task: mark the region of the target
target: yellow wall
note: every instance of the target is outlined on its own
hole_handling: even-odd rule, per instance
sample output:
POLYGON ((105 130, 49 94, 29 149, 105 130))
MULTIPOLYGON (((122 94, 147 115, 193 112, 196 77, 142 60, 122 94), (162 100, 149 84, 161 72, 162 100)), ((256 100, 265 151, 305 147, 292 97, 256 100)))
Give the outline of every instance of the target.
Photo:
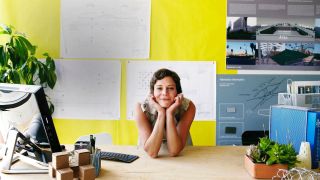
MULTIPOLYGON (((225 59, 225 50, 226 42, 225 38, 226 16, 226 1, 216 0, 152 0, 151 19, 151 38, 150 60, 200 60, 217 61, 217 74, 233 74, 237 71, 226 70, 225 59)), ((59 58, 60 50, 60 1, 56 0, 0 0, 0 22, 3 23, 13 25, 18 31, 26 33, 27 37, 38 47, 38 58, 43 52, 47 52, 55 58, 59 58)), ((123 60, 122 65, 121 98, 121 114, 120 121, 114 120, 106 121, 90 120, 75 120, 55 119, 54 121, 61 143, 73 143, 78 136, 91 133, 106 132, 112 134, 114 144, 136 144, 138 135, 135 122, 126 120, 126 60, 123 60)), ((206 121, 197 121, 192 124, 191 133, 195 145, 216 145, 216 122, 211 120, 206 121)))

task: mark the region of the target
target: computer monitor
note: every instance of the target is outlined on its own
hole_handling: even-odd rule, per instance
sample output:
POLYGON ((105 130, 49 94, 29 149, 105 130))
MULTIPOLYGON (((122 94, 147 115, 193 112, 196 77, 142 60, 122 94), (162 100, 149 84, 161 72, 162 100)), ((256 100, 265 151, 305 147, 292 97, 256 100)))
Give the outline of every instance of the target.
MULTIPOLYGON (((4 132, 11 126, 15 127, 17 129, 28 138, 32 141, 36 143, 40 143, 47 142, 50 146, 51 152, 61 152, 62 150, 54 125, 53 121, 46 98, 46 96, 42 87, 38 85, 26 85, 16 84, 0 83, 0 122, 4 125, 0 127, 2 132, 4 132)), ((5 133, 1 134, 5 136, 5 133)))

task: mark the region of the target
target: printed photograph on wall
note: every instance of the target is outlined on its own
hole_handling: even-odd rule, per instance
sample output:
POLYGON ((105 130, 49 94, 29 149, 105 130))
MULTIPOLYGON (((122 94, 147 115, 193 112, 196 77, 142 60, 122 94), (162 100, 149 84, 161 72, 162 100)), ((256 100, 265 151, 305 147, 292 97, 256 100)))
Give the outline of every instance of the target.
POLYGON ((300 43, 259 43, 260 45, 259 47, 261 54, 257 64, 262 65, 287 66, 312 66, 314 65, 312 61, 313 60, 314 44, 312 43, 302 43, 298 42, 300 43))
MULTIPOLYGON (((294 102, 296 98, 282 98, 281 93, 287 93, 288 89, 287 87, 290 82, 297 81, 317 81, 320 79, 320 75, 315 74, 309 75, 283 75, 277 74, 273 75, 271 74, 267 75, 259 74, 235 74, 237 75, 217 74, 216 84, 217 92, 216 96, 217 100, 216 111, 217 115, 216 140, 217 145, 242 145, 242 134, 246 131, 265 131, 269 130, 269 123, 271 112, 270 106, 279 104, 290 105, 294 102)), ((320 100, 318 96, 307 96, 298 100, 313 107, 319 107, 320 100)), ((317 89, 309 91, 312 92, 319 92, 317 89)), ((306 89, 307 85, 304 92, 307 93, 306 89)))
POLYGON ((318 18, 316 19, 315 20, 315 29, 314 27, 315 31, 315 37, 316 41, 320 41, 320 19, 318 18))
POLYGON ((320 44, 316 43, 318 44, 315 44, 314 49, 314 57, 312 61, 313 64, 317 66, 320 66, 320 44))
POLYGON ((256 38, 256 29, 257 21, 255 17, 227 17, 227 39, 230 40, 255 40, 256 38))
POLYGON ((272 0, 267 2, 257 1, 244 3, 240 2, 228 1, 228 6, 226 26, 226 36, 227 40, 226 53, 226 65, 227 69, 251 70, 292 70, 315 71, 319 71, 320 67, 318 61, 319 57, 318 46, 314 44, 320 43, 320 19, 317 15, 316 9, 320 6, 313 1, 299 1, 295 1, 295 4, 285 3, 281 1, 272 0), (244 10, 245 7, 250 7, 250 10, 244 10))
POLYGON ((255 38, 259 41, 278 41, 283 42, 287 41, 294 42, 312 42, 315 40, 314 23, 314 19, 312 18, 289 19, 285 19, 263 18, 258 18, 257 21, 257 29, 258 27, 256 34, 257 38, 255 38))
POLYGON ((258 58, 257 46, 255 42, 240 42, 228 41, 227 44, 227 49, 226 60, 228 65, 254 65, 256 64, 257 56, 258 58))

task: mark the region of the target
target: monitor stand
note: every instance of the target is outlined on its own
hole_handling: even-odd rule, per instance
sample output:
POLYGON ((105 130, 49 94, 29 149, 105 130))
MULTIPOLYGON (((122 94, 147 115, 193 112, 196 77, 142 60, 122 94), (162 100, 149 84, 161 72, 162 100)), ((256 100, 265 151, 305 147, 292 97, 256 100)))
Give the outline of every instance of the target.
MULTIPOLYGON (((9 130, 5 147, 5 153, 1 163, 0 164, 0 168, 2 173, 15 174, 30 174, 37 173, 35 174, 44 173, 48 173, 48 164, 42 161, 37 160, 28 156, 24 155, 26 151, 24 150, 23 149, 20 153, 16 152, 16 144, 19 137, 23 139, 25 138, 22 133, 15 129, 10 129, 12 130, 9 130), (37 169, 12 169, 12 165, 18 160, 20 160, 35 167, 37 167, 37 169)), ((39 157, 44 156, 42 152, 41 154, 41 149, 39 148, 30 141, 28 143, 33 149, 34 147, 35 156, 39 157)))

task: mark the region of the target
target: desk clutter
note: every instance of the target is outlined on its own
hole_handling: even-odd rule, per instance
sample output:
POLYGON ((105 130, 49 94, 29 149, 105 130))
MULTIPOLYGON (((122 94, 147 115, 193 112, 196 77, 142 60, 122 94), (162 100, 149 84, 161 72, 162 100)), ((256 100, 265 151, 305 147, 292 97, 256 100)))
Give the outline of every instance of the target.
POLYGON ((315 108, 319 108, 320 106, 320 81, 296 81, 288 80, 287 85, 287 92, 283 93, 278 93, 278 104, 283 105, 299 106, 304 107, 315 108))
MULTIPOLYGON (((92 135, 88 136, 90 137, 89 141, 77 141, 74 146, 74 148, 75 150, 80 149, 87 149, 91 154, 93 153, 94 155, 92 156, 96 158, 93 159, 98 159, 114 161, 126 163, 130 163, 134 161, 140 157, 136 155, 135 155, 119 153, 115 152, 111 152, 101 151, 100 150, 96 148, 95 143, 96 145, 96 137, 95 137, 92 135)), ((92 164, 96 167, 100 165, 96 163, 95 163, 92 164)), ((95 162, 99 162, 101 161, 97 161, 95 162)))
POLYGON ((298 154, 302 142, 307 142, 310 144, 311 156, 312 169, 319 168, 320 146, 320 113, 319 109, 315 109, 306 107, 291 106, 285 105, 274 105, 269 109, 271 110, 270 121, 270 139, 277 141, 278 143, 285 144, 291 143, 298 154))
POLYGON ((270 107, 269 126, 269 135, 270 139, 266 137, 260 138, 259 142, 256 146, 252 145, 249 147, 245 158, 245 167, 251 176, 255 178, 282 179, 319 179, 319 174, 311 169, 319 169, 320 145, 320 102, 320 81, 297 81, 293 82, 290 80, 287 84, 287 93, 278 93, 278 105, 273 105, 270 107))
POLYGON ((96 175, 95 167, 91 164, 90 159, 90 153, 91 152, 86 149, 79 149, 81 150, 76 150, 74 151, 74 155, 71 159, 71 161, 69 161, 69 157, 70 153, 68 152, 61 152, 53 153, 52 156, 52 161, 49 165, 49 175, 51 178, 55 178, 58 180, 71 180, 74 178, 78 178, 82 180, 91 180, 95 179, 96 175))
POLYGON ((302 162, 299 167, 316 169, 319 168, 320 146, 320 96, 320 81, 293 81, 289 79, 287 82, 287 93, 278 93, 278 105, 272 105, 270 108, 270 117, 269 121, 270 125, 270 138, 280 143, 286 144, 291 143, 298 154, 299 151, 299 160, 302 162))

